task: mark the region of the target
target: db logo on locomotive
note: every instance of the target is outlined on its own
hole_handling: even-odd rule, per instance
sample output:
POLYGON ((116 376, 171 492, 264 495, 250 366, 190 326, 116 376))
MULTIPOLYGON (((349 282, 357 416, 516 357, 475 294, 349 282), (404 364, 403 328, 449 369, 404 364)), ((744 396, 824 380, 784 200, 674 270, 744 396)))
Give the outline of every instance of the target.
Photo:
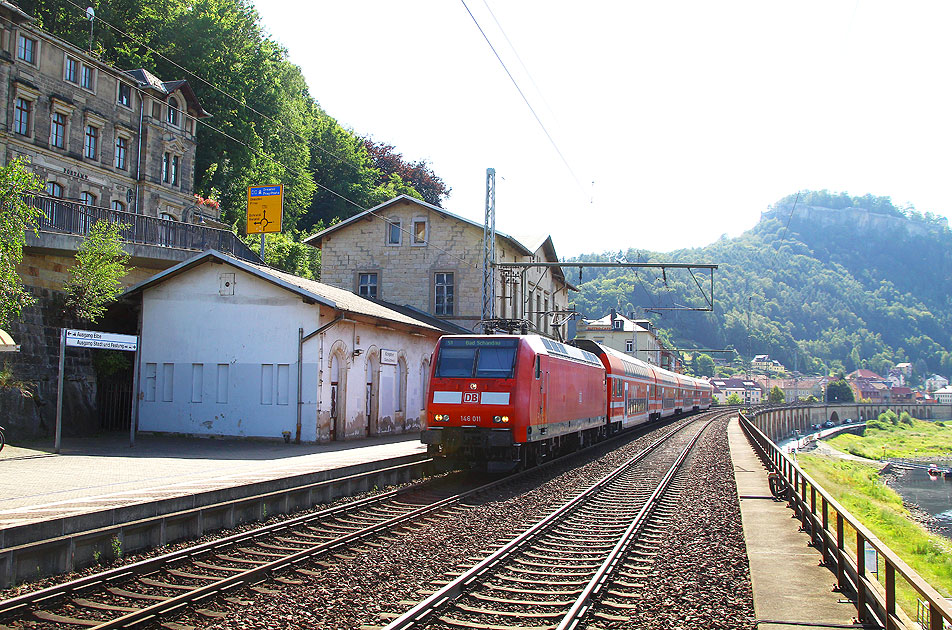
POLYGON ((476 392, 464 392, 462 399, 463 403, 478 403, 479 399, 479 394, 476 392))

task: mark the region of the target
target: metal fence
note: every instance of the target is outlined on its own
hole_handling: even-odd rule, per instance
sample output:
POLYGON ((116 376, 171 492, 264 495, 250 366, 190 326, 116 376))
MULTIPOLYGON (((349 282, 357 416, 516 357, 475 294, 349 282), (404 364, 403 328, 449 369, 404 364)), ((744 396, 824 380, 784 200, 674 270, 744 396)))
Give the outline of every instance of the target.
POLYGON ((917 627, 927 630, 943 630, 952 627, 952 604, 948 601, 834 499, 742 413, 740 417, 741 426, 763 459, 782 481, 785 497, 823 557, 823 562, 835 572, 837 591, 856 593, 857 620, 865 624, 874 624, 889 630, 917 627), (910 588, 917 597, 917 610, 904 611, 898 606, 897 591, 910 588))
POLYGON ((127 227, 121 231, 121 239, 131 243, 199 251, 213 249, 249 262, 262 263, 261 258, 232 232, 210 227, 76 203, 38 195, 29 195, 24 197, 27 203, 41 211, 40 228, 44 230, 70 234, 85 235, 94 223, 101 221, 123 224, 127 227))

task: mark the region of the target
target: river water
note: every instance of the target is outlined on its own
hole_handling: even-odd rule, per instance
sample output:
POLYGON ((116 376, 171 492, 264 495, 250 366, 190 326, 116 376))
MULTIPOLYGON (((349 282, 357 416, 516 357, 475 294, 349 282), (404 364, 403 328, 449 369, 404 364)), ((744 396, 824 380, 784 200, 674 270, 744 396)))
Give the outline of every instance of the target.
POLYGON ((898 478, 888 484, 902 496, 907 503, 914 503, 919 505, 920 509, 936 517, 937 524, 949 528, 944 534, 948 537, 952 537, 952 478, 945 477, 931 478, 925 470, 917 469, 908 469, 898 478))

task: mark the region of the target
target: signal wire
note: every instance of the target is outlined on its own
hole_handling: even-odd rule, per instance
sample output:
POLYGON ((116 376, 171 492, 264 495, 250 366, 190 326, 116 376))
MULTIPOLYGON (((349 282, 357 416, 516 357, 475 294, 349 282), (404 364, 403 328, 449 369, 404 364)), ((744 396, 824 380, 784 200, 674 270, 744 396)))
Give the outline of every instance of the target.
POLYGON ((577 186, 584 196, 585 192, 582 184, 555 141, 539 117, 517 82, 495 48, 480 24, 467 5, 465 0, 460 0, 462 4, 511 81, 554 149, 573 178, 577 186))

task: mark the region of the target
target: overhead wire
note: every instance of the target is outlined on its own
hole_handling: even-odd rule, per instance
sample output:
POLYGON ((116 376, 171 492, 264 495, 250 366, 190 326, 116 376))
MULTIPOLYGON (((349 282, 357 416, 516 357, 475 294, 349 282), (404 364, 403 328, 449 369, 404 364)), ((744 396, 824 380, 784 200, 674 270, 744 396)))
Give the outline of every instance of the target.
MULTIPOLYGON (((308 169, 304 171, 288 166, 266 153, 256 148, 223 130, 203 120, 195 118, 195 122, 250 150, 255 156, 263 158, 290 173, 298 176, 306 174, 317 175, 316 171, 308 169)), ((389 219, 376 213, 357 202, 315 180, 315 185, 319 188, 354 206, 369 215, 397 228, 402 233, 412 237, 412 231, 394 223, 389 219)), ((115 69, 110 65, 104 62, 99 62, 100 72, 104 70, 106 74, 118 80, 131 84, 136 83, 133 78, 115 69)), ((45 34, 50 38, 49 43, 63 52, 69 54, 76 54, 71 50, 55 40, 61 39, 46 30, 31 24, 32 29, 45 34)), ((449 256, 474 269, 479 269, 477 265, 461 257, 455 253, 433 244, 429 242, 428 246, 449 256)), ((131 85, 141 100, 146 92, 137 85, 131 85)), ((0 20, 15 26, 14 22, 0 15, 0 20)), ((181 113, 187 115, 184 110, 172 108, 181 113)))
POLYGON ((538 124, 563 163, 571 175, 582 194, 584 195, 585 191, 579 179, 552 136, 538 115, 513 75, 508 68, 479 22, 466 3, 466 0, 460 0, 462 4, 505 72, 530 111, 532 115, 538 124))

